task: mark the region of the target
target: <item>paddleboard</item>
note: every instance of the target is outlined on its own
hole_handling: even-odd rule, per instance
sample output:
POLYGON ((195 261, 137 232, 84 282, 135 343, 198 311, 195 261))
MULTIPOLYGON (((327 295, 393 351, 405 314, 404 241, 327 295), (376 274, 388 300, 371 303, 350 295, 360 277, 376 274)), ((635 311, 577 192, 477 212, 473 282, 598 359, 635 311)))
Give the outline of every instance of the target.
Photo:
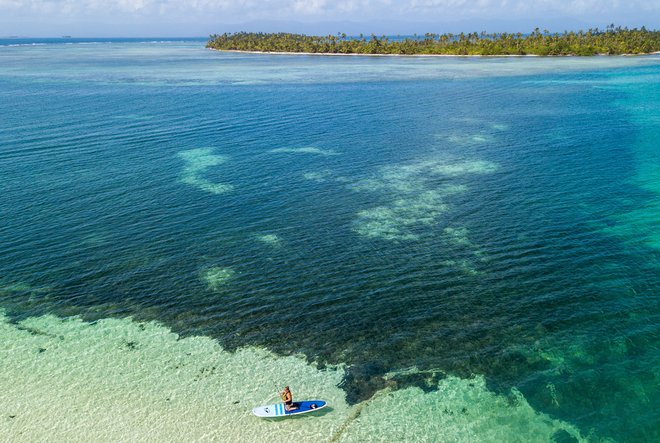
POLYGON ((271 405, 257 407, 253 409, 254 415, 265 418, 270 417, 285 417, 317 411, 327 406, 327 402, 322 400, 309 400, 307 401, 293 402, 297 407, 296 409, 288 411, 285 408, 283 403, 279 403, 271 405))

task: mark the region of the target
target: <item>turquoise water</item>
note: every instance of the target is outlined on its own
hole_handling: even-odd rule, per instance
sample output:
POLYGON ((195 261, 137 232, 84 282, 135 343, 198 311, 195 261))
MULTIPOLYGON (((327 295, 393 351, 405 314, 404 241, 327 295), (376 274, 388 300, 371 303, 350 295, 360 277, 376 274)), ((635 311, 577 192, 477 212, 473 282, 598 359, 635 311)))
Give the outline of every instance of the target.
MULTIPOLYGON (((199 41, 52 43, 0 47, 0 246, 0 305, 15 322, 52 313, 62 318, 75 315, 92 322, 110 317, 159 322, 184 337, 208 335, 229 351, 255 346, 283 356, 300 355, 320 367, 346 365, 339 385, 349 405, 365 404, 384 391, 418 387, 422 396, 442 392, 443 380, 483 378, 489 391, 517 403, 510 393, 515 387, 534 410, 576 427, 586 440, 647 441, 660 440, 659 386, 660 180, 660 56, 576 58, 420 58, 279 56, 226 54, 205 50, 199 41)), ((552 439, 572 442, 573 436, 559 432, 552 439)), ((378 439, 378 423, 368 435, 378 439)))

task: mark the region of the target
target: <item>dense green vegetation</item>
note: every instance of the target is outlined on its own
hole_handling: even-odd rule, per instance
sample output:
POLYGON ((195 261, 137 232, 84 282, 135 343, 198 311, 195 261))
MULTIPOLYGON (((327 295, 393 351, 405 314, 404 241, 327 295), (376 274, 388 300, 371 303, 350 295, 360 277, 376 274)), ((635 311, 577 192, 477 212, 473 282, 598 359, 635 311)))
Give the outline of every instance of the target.
POLYGON ((428 33, 422 36, 388 38, 375 35, 352 37, 342 34, 323 36, 310 36, 286 33, 253 33, 241 32, 210 36, 207 47, 220 50, 260 51, 265 52, 294 52, 352 54, 398 54, 402 55, 425 54, 470 55, 554 55, 639 54, 660 51, 660 31, 655 30, 622 28, 611 25, 604 30, 594 29, 575 32, 551 33, 546 30, 542 32, 537 28, 530 34, 499 33, 491 34, 484 33, 436 34, 428 33))

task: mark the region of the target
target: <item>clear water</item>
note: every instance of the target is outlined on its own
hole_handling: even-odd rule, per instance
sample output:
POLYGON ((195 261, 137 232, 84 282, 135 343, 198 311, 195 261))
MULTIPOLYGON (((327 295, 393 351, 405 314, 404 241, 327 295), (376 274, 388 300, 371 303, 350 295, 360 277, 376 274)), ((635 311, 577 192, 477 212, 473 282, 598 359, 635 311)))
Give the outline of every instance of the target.
MULTIPOLYGON (((28 322, 77 315, 88 321, 129 317, 138 322, 154 320, 182 336, 208 336, 226 352, 265 349, 279 356, 300 355, 314 366, 296 363, 305 374, 342 367, 324 383, 339 386, 345 410, 350 423, 332 429, 348 438, 385 438, 392 426, 419 427, 427 438, 459 439, 482 416, 497 424, 510 417, 509 435, 473 426, 468 437, 514 441, 536 413, 562 424, 527 439, 570 441, 578 435, 589 440, 651 441, 660 439, 659 386, 660 170, 660 57, 534 58, 421 58, 277 56, 228 54, 205 50, 199 41, 113 42, 20 44, 0 47, 0 247, 0 306, 18 327, 3 326, 5 365, 20 361, 20 331, 36 331, 28 322), (377 417, 396 408, 389 399, 415 407, 416 414, 388 416, 387 425, 377 417), (469 403, 463 416, 437 404, 453 396, 469 403)), ((177 353, 177 340, 162 340, 163 352, 177 353)), ((277 368, 279 359, 250 357, 277 368)), ((231 380, 264 377, 256 371, 231 380)), ((308 379, 299 381, 314 396, 308 379)))

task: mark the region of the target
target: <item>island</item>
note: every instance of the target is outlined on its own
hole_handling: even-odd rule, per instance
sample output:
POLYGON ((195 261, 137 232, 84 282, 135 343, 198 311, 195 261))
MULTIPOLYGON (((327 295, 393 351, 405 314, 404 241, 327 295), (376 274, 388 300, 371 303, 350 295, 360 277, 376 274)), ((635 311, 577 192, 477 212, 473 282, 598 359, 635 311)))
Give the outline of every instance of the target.
POLYGON ((454 34, 439 34, 427 33, 423 35, 403 36, 348 36, 343 33, 325 36, 312 36, 289 33, 260 33, 244 32, 216 34, 210 36, 207 48, 225 51, 322 54, 331 55, 443 55, 464 56, 469 55, 492 56, 505 55, 574 56, 648 54, 660 51, 660 31, 649 30, 644 27, 631 29, 610 25, 604 30, 594 29, 553 33, 537 28, 529 34, 517 33, 495 33, 477 32, 454 34))

